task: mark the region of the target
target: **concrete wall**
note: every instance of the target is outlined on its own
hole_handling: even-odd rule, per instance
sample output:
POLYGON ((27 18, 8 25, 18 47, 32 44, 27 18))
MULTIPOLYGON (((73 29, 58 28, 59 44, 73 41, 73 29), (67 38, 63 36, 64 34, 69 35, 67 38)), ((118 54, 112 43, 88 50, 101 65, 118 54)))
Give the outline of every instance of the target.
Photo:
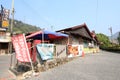
POLYGON ((67 47, 66 45, 55 45, 55 47, 56 51, 55 49, 56 58, 60 58, 68 56, 67 55, 67 49, 66 51, 67 47))

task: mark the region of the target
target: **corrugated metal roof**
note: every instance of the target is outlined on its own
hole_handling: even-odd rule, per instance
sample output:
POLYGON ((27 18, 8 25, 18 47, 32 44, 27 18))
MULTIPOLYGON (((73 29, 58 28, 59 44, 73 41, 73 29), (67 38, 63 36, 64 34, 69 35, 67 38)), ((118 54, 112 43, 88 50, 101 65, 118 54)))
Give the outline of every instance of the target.
POLYGON ((65 29, 59 30, 55 32, 64 32, 64 33, 68 33, 69 32, 73 34, 76 34, 82 36, 82 37, 86 37, 86 38, 92 39, 92 36, 87 26, 85 23, 84 24, 78 25, 77 26, 74 26, 69 28, 65 28, 65 29), (88 35, 85 33, 84 32, 80 32, 80 31, 79 32, 74 32, 77 31, 78 29, 81 29, 81 31, 82 31, 82 28, 84 28, 87 31, 88 35), (89 36, 88 36, 89 35, 89 36))

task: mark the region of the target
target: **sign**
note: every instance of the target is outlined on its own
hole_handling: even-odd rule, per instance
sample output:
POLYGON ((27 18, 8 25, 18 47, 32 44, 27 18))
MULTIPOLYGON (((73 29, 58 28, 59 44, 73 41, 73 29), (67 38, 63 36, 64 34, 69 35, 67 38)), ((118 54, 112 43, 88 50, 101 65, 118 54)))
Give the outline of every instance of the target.
POLYGON ((6 9, 4 7, 3 8, 1 4, 1 8, 0 19, 0 27, 7 28, 8 28, 9 24, 9 18, 10 10, 6 9))
POLYGON ((8 28, 9 24, 9 16, 10 10, 6 9, 3 9, 3 13, 2 20, 2 27, 4 28, 8 28))
POLYGON ((83 45, 68 45, 68 56, 73 57, 78 56, 82 56, 83 49, 83 45))
POLYGON ((79 51, 78 49, 78 45, 68 45, 68 54, 71 54, 75 56, 78 55, 79 51))
POLYGON ((53 58, 54 48, 54 44, 38 44, 37 46, 37 50, 40 55, 42 59, 42 60, 46 60, 51 59, 53 58))
POLYGON ((9 15, 10 11, 7 9, 3 9, 3 20, 9 20, 9 15))
POLYGON ((0 12, 0 27, 2 27, 2 14, 0 12))
POLYGON ((2 21, 2 27, 7 28, 9 25, 9 21, 2 21))
POLYGON ((16 58, 19 60, 17 61, 24 62, 30 62, 30 56, 27 44, 26 45, 26 40, 24 35, 22 34, 15 36, 12 37, 12 42, 15 50, 16 56, 16 58))
POLYGON ((2 14, 0 12, 0 21, 2 21, 2 14))

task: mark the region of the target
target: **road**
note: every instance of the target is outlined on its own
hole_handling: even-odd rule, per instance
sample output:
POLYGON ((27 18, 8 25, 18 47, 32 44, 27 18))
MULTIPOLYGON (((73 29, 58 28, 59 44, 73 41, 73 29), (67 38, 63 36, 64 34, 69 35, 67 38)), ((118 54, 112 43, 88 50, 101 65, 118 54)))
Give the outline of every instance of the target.
POLYGON ((10 63, 10 55, 0 55, 0 80, 11 80, 15 78, 15 76, 9 71, 10 63))
POLYGON ((41 72, 39 76, 30 78, 31 79, 25 79, 28 80, 120 80, 120 54, 113 53, 107 52, 101 51, 103 52, 101 52, 97 54, 89 54, 84 57, 80 57, 63 65, 60 66, 49 70, 45 72, 41 72))

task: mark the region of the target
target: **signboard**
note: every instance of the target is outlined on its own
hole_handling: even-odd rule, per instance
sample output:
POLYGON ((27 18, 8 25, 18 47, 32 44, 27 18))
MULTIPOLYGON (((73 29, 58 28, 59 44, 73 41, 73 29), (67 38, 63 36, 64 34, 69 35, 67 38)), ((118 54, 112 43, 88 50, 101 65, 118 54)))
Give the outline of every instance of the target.
POLYGON ((68 56, 71 57, 78 56, 82 56, 83 49, 83 45, 68 45, 68 56))
POLYGON ((8 28, 9 24, 9 21, 2 21, 2 27, 7 28, 8 28))
POLYGON ((1 10, 0 13, 1 11, 0 16, 0 27, 7 28, 9 27, 9 18, 10 10, 6 9, 5 8, 1 6, 1 10))
POLYGON ((37 46, 37 50, 40 55, 42 59, 42 60, 46 60, 51 59, 53 58, 54 48, 54 44, 38 44, 37 46))
POLYGON ((9 20, 9 15, 10 11, 7 9, 3 9, 3 20, 7 20, 5 21, 9 20))
POLYGON ((27 44, 26 45, 26 40, 24 35, 22 34, 15 36, 12 37, 12 42, 15 50, 16 56, 16 58, 19 60, 17 61, 24 62, 30 62, 30 56, 27 44))
POLYGON ((0 27, 2 27, 2 14, 0 12, 0 27))
POLYGON ((7 9, 3 9, 2 22, 2 27, 4 28, 8 28, 9 24, 9 15, 10 11, 7 9))

